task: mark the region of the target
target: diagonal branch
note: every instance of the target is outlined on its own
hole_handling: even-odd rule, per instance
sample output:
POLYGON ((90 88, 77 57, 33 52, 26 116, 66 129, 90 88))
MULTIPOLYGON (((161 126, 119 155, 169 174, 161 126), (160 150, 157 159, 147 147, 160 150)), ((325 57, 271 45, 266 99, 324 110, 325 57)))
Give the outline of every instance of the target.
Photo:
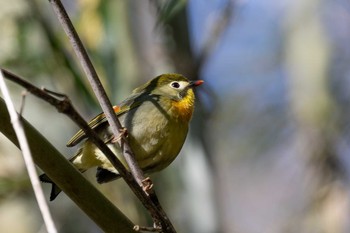
POLYGON ((63 28, 69 39, 86 75, 97 98, 105 114, 109 124, 116 139, 117 137, 122 139, 120 143, 123 151, 123 154, 129 166, 131 171, 139 185, 142 186, 142 182, 145 178, 142 171, 139 167, 135 160, 135 158, 130 147, 126 141, 125 136, 119 132, 121 132, 122 127, 116 115, 104 89, 99 79, 96 71, 81 41, 69 18, 69 17, 62 4, 60 0, 49 0, 63 28))
POLYGON ((47 229, 48 233, 57 233, 57 230, 53 221, 46 201, 45 200, 44 194, 40 184, 38 176, 33 160, 28 142, 25 133, 20 115, 16 111, 14 105, 12 101, 2 73, 0 70, 0 89, 4 97, 11 120, 12 125, 17 137, 24 159, 28 173, 34 192, 36 198, 47 229))
MULTIPOLYGON (((160 205, 157 198, 152 196, 148 196, 141 188, 135 180, 132 175, 122 164, 108 147, 88 125, 85 121, 75 109, 72 105, 70 101, 66 96, 62 95, 64 97, 63 100, 58 99, 51 95, 47 92, 35 86, 19 77, 4 69, 0 69, 2 71, 6 78, 18 84, 27 89, 27 91, 49 103, 55 107, 60 112, 66 115, 77 124, 97 147, 101 150, 124 179, 131 189, 150 213, 153 218, 161 224, 163 232, 176 232, 172 231, 173 227, 166 214, 160 205)), ((44 171, 48 174, 50 172, 44 171)))
MULTIPOLYGON (((72 105, 69 99, 64 95, 59 95, 64 99, 60 100, 53 96, 58 96, 58 94, 53 94, 53 92, 49 92, 41 89, 24 80, 16 75, 4 69, 0 69, 6 78, 18 84, 27 89, 27 91, 51 104, 60 112, 65 114, 75 122, 79 127, 83 129, 85 133, 99 148, 108 158, 122 176, 127 178, 125 179, 129 181, 134 181, 132 175, 126 169, 113 153, 104 143, 98 136, 88 125, 72 105)), ((136 187, 140 188, 136 183, 136 187)))
MULTIPOLYGON (((121 138, 120 143, 123 154, 133 176, 139 186, 137 188, 134 186, 130 186, 133 183, 128 176, 124 176, 125 174, 120 173, 138 197, 151 214, 155 224, 160 226, 164 232, 176 232, 168 217, 160 205, 157 197, 153 189, 151 189, 146 193, 139 187, 143 187, 142 181, 145 180, 144 174, 135 160, 135 157, 129 145, 126 140, 124 135, 120 133, 122 127, 116 115, 101 83, 89 57, 65 9, 60 0, 49 0, 63 28, 69 39, 86 75, 92 87, 94 92, 98 99, 107 119, 115 138, 121 138)), ((113 159, 106 156, 109 160, 113 159)), ((115 168, 119 171, 117 167, 115 168)))
MULTIPOLYGON (((34 162, 57 184, 61 187, 64 192, 105 232, 118 232, 133 233, 133 223, 124 215, 102 194, 74 168, 74 166, 67 161, 67 159, 54 148, 47 139, 43 136, 22 117, 22 122, 24 127, 26 136, 31 150, 34 162)), ((19 148, 19 143, 11 123, 9 113, 3 100, 0 97, 0 132, 3 134, 19 148)))

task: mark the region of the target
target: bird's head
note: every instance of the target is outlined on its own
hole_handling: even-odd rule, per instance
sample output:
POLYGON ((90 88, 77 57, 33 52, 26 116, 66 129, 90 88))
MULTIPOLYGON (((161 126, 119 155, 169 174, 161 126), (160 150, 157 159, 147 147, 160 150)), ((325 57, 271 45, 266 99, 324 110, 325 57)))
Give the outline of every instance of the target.
POLYGON ((162 97, 163 101, 167 102, 171 105, 171 109, 175 115, 178 114, 180 118, 184 118, 185 120, 189 120, 192 115, 194 105, 195 97, 193 90, 196 87, 202 84, 204 81, 200 80, 190 81, 182 75, 178 74, 163 74, 158 76, 145 84, 138 88, 133 91, 135 93, 147 93, 151 95, 156 95, 162 97))

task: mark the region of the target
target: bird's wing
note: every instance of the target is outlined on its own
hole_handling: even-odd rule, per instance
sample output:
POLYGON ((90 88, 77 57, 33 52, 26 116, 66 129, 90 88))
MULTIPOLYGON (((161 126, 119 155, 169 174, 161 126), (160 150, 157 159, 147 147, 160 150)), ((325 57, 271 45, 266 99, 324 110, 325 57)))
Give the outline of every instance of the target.
MULTIPOLYGON (((118 106, 114 106, 113 108, 115 112, 118 117, 132 109, 139 106, 142 103, 135 100, 137 96, 132 96, 124 101, 118 106)), ((103 112, 92 119, 88 124, 91 129, 95 129, 107 122, 106 116, 103 112)), ((68 141, 67 146, 68 147, 72 147, 76 145, 83 140, 86 136, 83 130, 81 129, 68 141)))

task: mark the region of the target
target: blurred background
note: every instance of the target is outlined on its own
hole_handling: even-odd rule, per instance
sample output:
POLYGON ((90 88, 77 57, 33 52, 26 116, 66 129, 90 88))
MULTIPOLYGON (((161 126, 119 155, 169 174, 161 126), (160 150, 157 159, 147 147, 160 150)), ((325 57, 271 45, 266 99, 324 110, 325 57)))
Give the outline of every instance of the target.
MULTIPOLYGON (((113 103, 117 103, 126 97, 132 89, 159 74, 172 72, 181 73, 192 79, 203 79, 206 83, 197 92, 198 100, 190 134, 180 155, 171 166, 162 172, 152 176, 160 200, 178 232, 205 233, 341 233, 350 232, 349 193, 350 159, 350 3, 346 0, 323 1, 311 0, 307 1, 267 0, 263 1, 197 0, 158 0, 140 1, 64 0, 64 4, 82 39, 113 103)), ((66 38, 48 1, 30 0, 0 1, 0 66, 26 78, 34 84, 67 94, 87 121, 101 111, 66 38)), ((33 233, 46 231, 36 203, 21 154, 4 136, 0 134, 0 232, 33 233)), ((70 120, 45 103, 29 95, 25 100, 24 116, 68 158, 76 151, 64 145, 78 129, 70 120)), ((100 229, 63 194, 49 204, 59 232, 74 232, 101 233, 100 229)), ((136 224, 148 225, 151 221, 138 201, 121 180, 103 185, 96 184, 93 170, 85 176, 136 224)), ((8 82, 19 109, 22 89, 8 82)), ((50 186, 43 185, 48 196, 50 186)))

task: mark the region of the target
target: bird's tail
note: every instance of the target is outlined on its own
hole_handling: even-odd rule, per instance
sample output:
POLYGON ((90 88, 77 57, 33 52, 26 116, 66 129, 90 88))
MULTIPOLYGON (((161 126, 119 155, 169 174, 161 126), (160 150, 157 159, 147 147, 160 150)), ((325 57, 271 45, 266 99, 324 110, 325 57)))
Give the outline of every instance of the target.
POLYGON ((40 181, 46 183, 51 183, 52 185, 52 187, 50 197, 50 201, 53 201, 59 194, 62 190, 45 174, 43 174, 39 176, 40 181))
MULTIPOLYGON (((59 194, 62 190, 45 174, 43 174, 39 176, 40 181, 45 183, 49 183, 53 185, 52 186, 50 197, 50 201, 53 201, 59 194)), ((82 155, 82 148, 80 148, 75 155, 71 158, 68 160, 82 173, 86 171, 86 169, 80 168, 74 162, 75 159, 82 155)))

